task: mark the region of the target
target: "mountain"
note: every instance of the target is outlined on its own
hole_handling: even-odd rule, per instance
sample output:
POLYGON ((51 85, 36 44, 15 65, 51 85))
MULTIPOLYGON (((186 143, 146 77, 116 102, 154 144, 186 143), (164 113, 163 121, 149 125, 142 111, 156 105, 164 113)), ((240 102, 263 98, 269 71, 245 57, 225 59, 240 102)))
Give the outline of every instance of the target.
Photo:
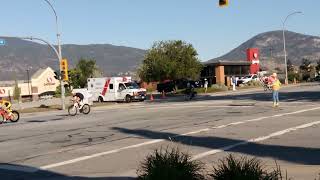
MULTIPOLYGON (((250 39, 228 53, 222 56, 208 61, 209 62, 220 60, 246 60, 246 48, 260 48, 260 59, 263 66, 269 65, 269 61, 271 61, 277 65, 280 64, 284 64, 283 40, 283 36, 282 31, 272 31, 259 34, 250 39)), ((320 37, 308 35, 301 34, 289 31, 285 31, 286 43, 287 58, 295 65, 300 65, 302 58, 307 58, 314 62, 320 58, 320 37)))
MULTIPOLYGON (((16 73, 17 79, 26 80, 27 70, 29 67, 31 74, 40 68, 49 66, 55 69, 58 69, 58 63, 56 55, 53 52, 47 45, 15 38, 1 38, 6 40, 6 46, 0 46, 0 81, 7 80, 13 80, 16 73)), ((74 67, 77 62, 81 57, 86 58, 91 58, 95 59, 100 70, 107 76, 119 74, 119 73, 134 72, 139 64, 141 63, 146 52, 145 50, 121 46, 116 46, 108 44, 98 44, 82 45, 66 44, 62 46, 62 55, 69 60, 69 66, 74 67)))

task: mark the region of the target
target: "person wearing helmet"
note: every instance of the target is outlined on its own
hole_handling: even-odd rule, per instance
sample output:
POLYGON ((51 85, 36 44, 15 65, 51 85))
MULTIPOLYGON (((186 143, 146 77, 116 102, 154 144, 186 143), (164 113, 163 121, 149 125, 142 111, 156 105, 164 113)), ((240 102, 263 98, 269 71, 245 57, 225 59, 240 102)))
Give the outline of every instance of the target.
POLYGON ((82 93, 76 92, 78 93, 74 93, 73 97, 76 103, 78 103, 80 110, 82 108, 83 104, 84 95, 82 93))
MULTIPOLYGON (((0 99, 0 108, 3 109, 10 117, 12 114, 12 108, 11 110, 12 105, 10 101, 5 100, 1 98, 0 99)), ((6 119, 3 120, 6 121, 6 119)))

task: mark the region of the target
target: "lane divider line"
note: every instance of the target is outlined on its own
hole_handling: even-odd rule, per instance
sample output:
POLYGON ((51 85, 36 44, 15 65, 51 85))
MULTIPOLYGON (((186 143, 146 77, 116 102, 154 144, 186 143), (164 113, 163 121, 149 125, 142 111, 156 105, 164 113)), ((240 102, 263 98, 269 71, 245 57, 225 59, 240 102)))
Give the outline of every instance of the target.
POLYGON ((284 135, 288 133, 302 129, 308 128, 312 126, 320 124, 320 121, 316 121, 314 122, 313 122, 290 128, 272 133, 266 136, 256 137, 258 138, 251 139, 231 145, 223 147, 218 149, 214 149, 203 153, 198 154, 192 157, 192 160, 196 160, 201 159, 208 156, 214 155, 218 153, 224 152, 239 146, 246 145, 250 143, 253 143, 267 140, 271 138, 284 135))
MULTIPOLYGON (((148 145, 159 143, 168 140, 166 139, 156 139, 152 140, 137 144, 124 147, 117 149, 112 150, 94 154, 80 157, 65 161, 42 166, 39 168, 45 170, 54 168, 66 165, 71 164, 90 159, 106 155, 117 153, 126 150, 134 148, 136 148, 148 145)), ((267 116, 249 120, 235 122, 224 125, 217 126, 209 128, 202 129, 195 131, 190 132, 174 136, 175 137, 183 136, 201 133, 202 132, 206 132, 211 130, 225 128, 230 126, 234 126, 240 124, 244 124, 250 122, 254 122, 261 121, 265 119, 290 115, 297 114, 305 112, 312 111, 320 109, 320 107, 315 108, 307 109, 293 112, 280 114, 271 116, 267 116)), ((230 149, 237 146, 241 145, 246 142, 241 143, 226 147, 226 148, 230 149)), ((214 150, 217 151, 221 152, 224 150, 214 150)))

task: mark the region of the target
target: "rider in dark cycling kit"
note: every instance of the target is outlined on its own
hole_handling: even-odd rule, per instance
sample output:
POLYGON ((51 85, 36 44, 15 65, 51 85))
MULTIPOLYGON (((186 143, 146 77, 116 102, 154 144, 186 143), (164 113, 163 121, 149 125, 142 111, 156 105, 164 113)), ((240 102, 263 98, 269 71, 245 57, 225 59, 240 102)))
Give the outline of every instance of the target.
POLYGON ((75 96, 73 96, 75 101, 79 104, 79 108, 81 109, 83 105, 83 103, 84 95, 81 93, 78 92, 73 95, 75 96))

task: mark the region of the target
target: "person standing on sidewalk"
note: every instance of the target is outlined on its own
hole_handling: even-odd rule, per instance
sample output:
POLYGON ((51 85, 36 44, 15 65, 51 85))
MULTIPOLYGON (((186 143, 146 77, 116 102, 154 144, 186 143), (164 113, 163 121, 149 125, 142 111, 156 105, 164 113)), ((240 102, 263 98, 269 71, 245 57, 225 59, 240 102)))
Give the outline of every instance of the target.
POLYGON ((278 107, 279 105, 279 92, 281 85, 281 83, 277 77, 277 75, 278 74, 274 73, 272 74, 272 78, 270 78, 271 80, 270 82, 272 87, 273 103, 273 107, 278 107))
POLYGON ((205 93, 207 93, 208 86, 208 82, 207 79, 204 79, 204 85, 205 93))

